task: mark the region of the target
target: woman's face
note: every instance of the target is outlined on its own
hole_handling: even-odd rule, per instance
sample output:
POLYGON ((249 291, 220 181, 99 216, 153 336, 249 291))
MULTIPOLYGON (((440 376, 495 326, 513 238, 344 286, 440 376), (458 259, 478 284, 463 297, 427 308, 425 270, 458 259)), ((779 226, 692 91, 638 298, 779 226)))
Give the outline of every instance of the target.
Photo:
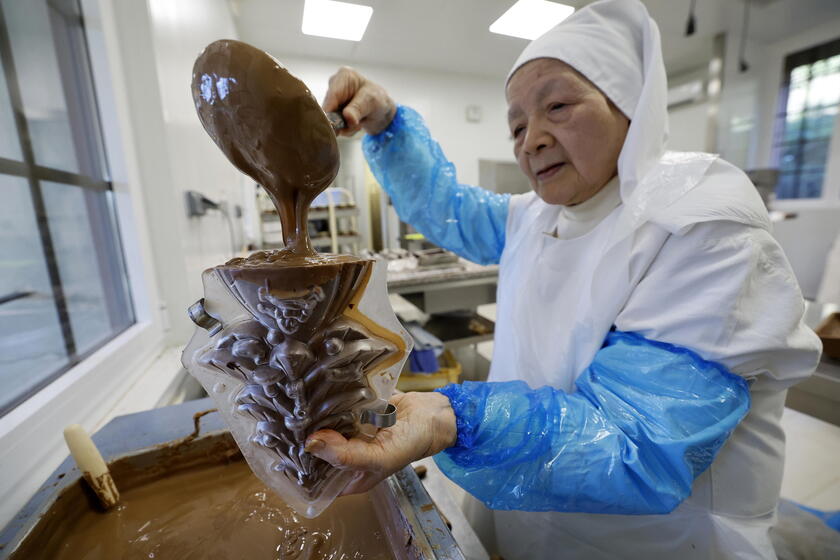
POLYGON ((529 179, 533 188, 543 201, 550 204, 572 205, 581 203, 596 194, 617 172, 617 163, 629 126, 629 120, 600 90, 569 65, 554 59, 536 59, 520 67, 510 79, 506 91, 509 125, 514 141, 514 153, 520 167, 529 179))

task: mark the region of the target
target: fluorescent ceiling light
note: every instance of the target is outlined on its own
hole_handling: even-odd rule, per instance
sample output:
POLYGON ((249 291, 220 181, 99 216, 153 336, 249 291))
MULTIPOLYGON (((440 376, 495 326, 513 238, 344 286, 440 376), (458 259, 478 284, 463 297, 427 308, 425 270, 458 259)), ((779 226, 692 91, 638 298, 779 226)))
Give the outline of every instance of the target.
POLYGON ((361 41, 373 11, 373 7, 332 0, 305 0, 301 31, 305 34, 354 41, 361 41))
POLYGON ((488 28, 490 32, 531 40, 535 39, 562 21, 574 12, 574 7, 559 3, 543 0, 519 0, 511 7, 488 28))

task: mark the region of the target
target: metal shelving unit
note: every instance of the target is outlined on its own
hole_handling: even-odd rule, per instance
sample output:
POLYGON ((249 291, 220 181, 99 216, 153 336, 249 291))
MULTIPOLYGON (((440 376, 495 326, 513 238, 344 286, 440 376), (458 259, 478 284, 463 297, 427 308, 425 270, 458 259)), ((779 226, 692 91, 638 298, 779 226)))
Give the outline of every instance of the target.
MULTIPOLYGON (((360 213, 351 191, 338 187, 330 187, 323 193, 327 206, 312 206, 308 217, 309 221, 326 220, 328 224, 328 236, 312 236, 312 244, 317 250, 335 253, 346 251, 355 254, 359 251, 361 237, 358 231, 358 217, 360 213), (349 229, 341 228, 340 224, 349 224, 349 229)), ((257 196, 263 243, 263 249, 283 248, 282 226, 277 213, 267 195, 260 190, 257 196)))

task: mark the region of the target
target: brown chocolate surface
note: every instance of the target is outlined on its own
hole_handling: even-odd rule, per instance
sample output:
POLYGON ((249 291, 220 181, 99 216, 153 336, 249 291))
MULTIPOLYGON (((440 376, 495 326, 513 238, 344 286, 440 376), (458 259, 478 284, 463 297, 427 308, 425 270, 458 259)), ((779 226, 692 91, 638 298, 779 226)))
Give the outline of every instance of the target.
POLYGON ((231 462, 196 466, 167 473, 159 478, 134 486, 122 476, 117 483, 127 485, 118 506, 106 513, 92 507, 77 484, 67 489, 45 519, 48 526, 36 531, 13 558, 64 560, 163 559, 300 559, 335 560, 390 559, 394 558, 367 494, 339 498, 317 519, 306 519, 297 515, 254 476, 242 460, 231 462))
POLYGON ((370 275, 372 261, 323 254, 317 267, 311 264, 292 265, 288 258, 272 262, 257 257, 258 265, 240 264, 232 261, 209 272, 219 276, 232 293, 253 316, 255 320, 241 321, 224 328, 214 344, 196 355, 195 360, 207 369, 221 372, 244 385, 231 401, 237 414, 250 418, 254 429, 246 436, 236 433, 240 447, 250 446, 260 457, 249 456, 249 461, 267 461, 274 481, 283 476, 296 486, 301 498, 310 504, 319 499, 332 482, 340 473, 327 463, 305 451, 306 437, 322 428, 334 429, 349 438, 357 433, 358 409, 376 404, 376 395, 369 385, 366 375, 401 353, 397 335, 377 336, 375 324, 363 317, 350 318, 370 275))
POLYGON ((288 255, 273 262, 264 262, 256 266, 247 262, 255 258, 233 260, 214 269, 244 306, 262 323, 269 329, 279 329, 302 340, 308 340, 321 329, 336 319, 347 307, 353 297, 363 290, 372 269, 373 261, 345 255, 319 255, 304 259, 288 255), (286 330, 273 313, 267 311, 286 301, 304 301, 312 295, 313 291, 319 291, 321 300, 311 301, 312 307, 311 312, 297 318, 299 322, 293 333, 286 330))
POLYGON ((339 154, 335 134, 327 117, 304 83, 293 76, 272 57, 260 49, 235 40, 220 40, 209 45, 196 60, 193 70, 192 93, 199 117, 206 130, 232 163, 266 189, 277 209, 282 221, 284 241, 290 252, 303 256, 314 255, 307 231, 307 216, 310 203, 336 176, 339 165, 339 154))

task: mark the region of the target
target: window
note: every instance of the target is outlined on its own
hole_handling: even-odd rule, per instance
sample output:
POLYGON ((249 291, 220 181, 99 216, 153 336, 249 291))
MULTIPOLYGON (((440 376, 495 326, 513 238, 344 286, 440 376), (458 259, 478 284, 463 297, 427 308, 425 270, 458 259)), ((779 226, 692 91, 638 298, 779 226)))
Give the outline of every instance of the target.
POLYGON ((789 55, 785 60, 784 77, 780 98, 780 111, 778 115, 774 143, 774 157, 780 173, 775 193, 779 199, 802 198, 820 198, 831 137, 840 104, 840 38, 828 43, 789 55))
POLYGON ((0 416, 16 406, 134 323, 134 317, 99 122, 79 0, 0 0, 0 416))

